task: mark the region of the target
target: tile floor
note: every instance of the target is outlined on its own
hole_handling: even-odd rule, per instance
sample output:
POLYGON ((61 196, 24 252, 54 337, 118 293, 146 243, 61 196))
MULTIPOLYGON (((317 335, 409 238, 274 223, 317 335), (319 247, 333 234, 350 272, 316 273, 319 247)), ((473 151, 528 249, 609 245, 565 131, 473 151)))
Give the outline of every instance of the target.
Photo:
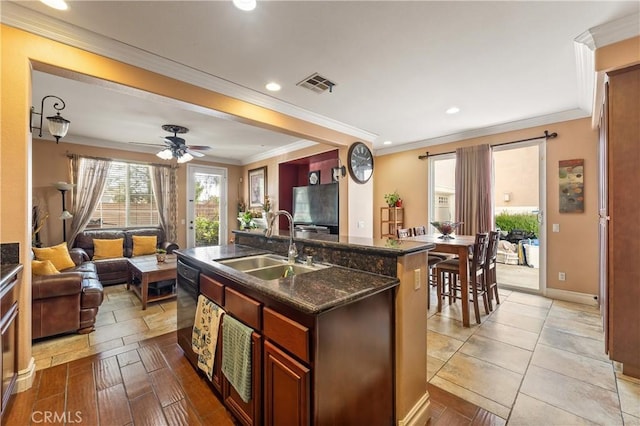
POLYGON ((105 286, 104 293, 105 298, 99 310, 97 318, 95 331, 89 334, 83 335, 74 334, 52 339, 42 339, 32 345, 32 353, 38 370, 62 364, 73 360, 107 351, 124 352, 138 348, 140 341, 165 334, 176 330, 176 299, 166 300, 150 303, 144 312, 141 308, 141 302, 133 292, 126 289, 124 284, 120 285, 105 286))
POLYGON ((433 295, 428 320, 427 344, 428 350, 427 365, 429 383, 450 392, 495 414, 511 425, 640 425, 640 381, 621 374, 604 352, 603 333, 598 307, 553 300, 531 294, 501 290, 501 304, 489 315, 482 315, 482 325, 472 324, 471 328, 462 328, 460 303, 444 307, 441 313, 436 313, 436 301, 433 295))

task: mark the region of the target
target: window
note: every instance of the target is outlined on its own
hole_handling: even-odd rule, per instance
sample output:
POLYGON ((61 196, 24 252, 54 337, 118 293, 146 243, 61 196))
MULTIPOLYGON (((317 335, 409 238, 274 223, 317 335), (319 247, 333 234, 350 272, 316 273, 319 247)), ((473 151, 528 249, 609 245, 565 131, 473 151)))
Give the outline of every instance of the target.
POLYGON ((431 157, 429 169, 430 169, 429 190, 430 221, 438 221, 455 220, 455 162, 456 164, 455 154, 444 154, 431 157))
POLYGON ((149 165, 117 162, 113 162, 109 171, 105 188, 100 201, 89 222, 87 228, 105 228, 147 226, 158 226, 159 218, 151 183, 151 170, 149 165))

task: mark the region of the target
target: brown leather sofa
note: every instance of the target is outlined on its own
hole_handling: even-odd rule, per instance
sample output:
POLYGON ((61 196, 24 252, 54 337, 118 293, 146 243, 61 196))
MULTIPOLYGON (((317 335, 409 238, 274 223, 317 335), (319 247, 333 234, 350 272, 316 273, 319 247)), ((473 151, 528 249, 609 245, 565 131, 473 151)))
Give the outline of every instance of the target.
POLYGON ((76 266, 62 271, 58 274, 37 276, 32 276, 32 339, 36 339, 69 332, 88 333, 93 330, 98 310, 103 300, 103 287, 98 277, 95 264, 87 259, 85 253, 80 250, 70 250, 70 255, 76 266))
POLYGON ((165 241, 164 231, 160 228, 133 228, 129 229, 115 229, 111 230, 99 229, 88 229, 78 234, 75 239, 73 249, 81 249, 87 254, 87 260, 91 260, 96 264, 97 273, 102 284, 107 285, 123 283, 127 282, 128 278, 128 262, 127 258, 131 258, 133 251, 133 235, 142 236, 157 236, 158 247, 166 250, 169 254, 180 247, 175 243, 165 241), (118 258, 93 260, 94 246, 93 239, 116 239, 123 238, 123 257, 118 258))

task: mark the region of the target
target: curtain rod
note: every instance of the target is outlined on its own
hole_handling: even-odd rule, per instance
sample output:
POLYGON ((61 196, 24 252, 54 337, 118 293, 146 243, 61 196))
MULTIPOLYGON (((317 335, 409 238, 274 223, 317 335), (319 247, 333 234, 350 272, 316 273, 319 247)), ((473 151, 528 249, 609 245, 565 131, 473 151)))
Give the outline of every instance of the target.
MULTIPOLYGON (((513 141, 490 145, 492 147, 496 147, 506 145, 523 142, 534 140, 545 138, 546 139, 552 139, 558 136, 557 132, 549 133, 546 129, 543 136, 534 137, 530 138, 517 140, 513 141)), ((428 151, 426 153, 418 156, 418 159, 422 160, 427 158, 431 156, 442 155, 454 154, 456 152, 454 151, 430 155, 428 151)))
MULTIPOLYGON (((159 167, 174 168, 176 169, 180 166, 175 165, 155 163, 151 163, 139 161, 128 160, 108 158, 102 157, 90 156, 79 154, 77 154, 78 157, 83 158, 105 161, 119 162, 122 163, 141 165, 149 165, 159 167)), ((66 153, 68 158, 73 158, 73 154, 66 153)))

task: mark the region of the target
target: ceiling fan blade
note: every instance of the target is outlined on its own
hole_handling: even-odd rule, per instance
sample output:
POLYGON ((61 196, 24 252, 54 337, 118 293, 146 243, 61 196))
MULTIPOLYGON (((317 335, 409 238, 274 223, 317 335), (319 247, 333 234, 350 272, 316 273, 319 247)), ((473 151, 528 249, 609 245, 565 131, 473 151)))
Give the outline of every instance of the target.
POLYGON ((192 150, 205 151, 212 149, 210 146, 193 145, 189 145, 188 148, 188 149, 192 150))
POLYGON ((193 151, 189 148, 187 148, 186 151, 188 153, 195 157, 203 157, 206 155, 202 153, 197 151, 193 151))
POLYGON ((161 144, 147 143, 133 142, 129 142, 129 143, 134 145, 149 146, 158 148, 162 148, 164 146, 161 144))

